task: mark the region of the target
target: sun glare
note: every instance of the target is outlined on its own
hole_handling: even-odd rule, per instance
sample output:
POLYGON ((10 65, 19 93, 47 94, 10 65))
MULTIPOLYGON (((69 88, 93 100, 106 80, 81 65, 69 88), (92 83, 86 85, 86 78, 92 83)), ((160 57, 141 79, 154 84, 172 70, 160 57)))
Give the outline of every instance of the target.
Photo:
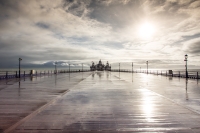
POLYGON ((153 36, 155 32, 155 28, 153 24, 146 22, 147 23, 143 23, 139 28, 139 34, 140 38, 144 39, 148 39, 152 37, 153 36))

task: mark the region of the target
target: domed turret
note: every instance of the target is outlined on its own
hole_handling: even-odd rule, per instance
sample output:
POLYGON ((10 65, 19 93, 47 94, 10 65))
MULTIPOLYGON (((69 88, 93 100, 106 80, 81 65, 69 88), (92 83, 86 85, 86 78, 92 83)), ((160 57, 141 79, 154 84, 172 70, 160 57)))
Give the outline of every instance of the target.
POLYGON ((108 60, 106 65, 109 66, 108 60))
POLYGON ((99 64, 103 64, 102 63, 100 58, 99 64))

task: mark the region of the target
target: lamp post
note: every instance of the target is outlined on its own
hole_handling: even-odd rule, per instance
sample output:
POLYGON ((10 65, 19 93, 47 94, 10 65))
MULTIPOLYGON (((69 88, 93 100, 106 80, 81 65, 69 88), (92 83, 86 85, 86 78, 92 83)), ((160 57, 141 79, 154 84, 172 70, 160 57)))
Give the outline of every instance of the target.
POLYGON ((147 67, 147 75, 148 73, 148 61, 146 61, 147 67))
POLYGON ((188 78, 188 74, 187 67, 187 60, 188 62, 187 58, 188 60, 188 55, 186 54, 185 56, 185 60, 184 60, 186 63, 185 68, 186 66, 186 78, 188 78))
POLYGON ((55 62, 55 74, 57 74, 57 62, 55 62))
POLYGON ((133 61, 132 63, 132 74, 133 72, 133 61))
POLYGON ((120 62, 119 64, 119 73, 120 71, 120 62))
POLYGON ((23 59, 19 58, 19 79, 20 77, 20 71, 21 67, 20 69, 21 65, 20 67, 21 64, 20 63, 22 60, 23 59))
POLYGON ((82 73, 83 71, 83 62, 82 64, 82 73))
POLYGON ((70 63, 69 65, 69 74, 70 72, 70 63))

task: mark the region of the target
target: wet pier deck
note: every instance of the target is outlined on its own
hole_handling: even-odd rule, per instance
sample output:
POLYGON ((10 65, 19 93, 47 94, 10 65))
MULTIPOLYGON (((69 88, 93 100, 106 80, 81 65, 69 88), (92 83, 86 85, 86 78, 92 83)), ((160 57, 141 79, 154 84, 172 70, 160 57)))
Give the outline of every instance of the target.
POLYGON ((86 72, 84 73, 80 73, 62 74, 56 75, 22 79, 19 83, 17 79, 4 80, 0 81, 0 132, 27 133, 44 133, 48 132, 53 133, 58 132, 75 133, 94 133, 98 132, 109 133, 114 133, 121 132, 125 133, 138 132, 164 132, 177 133, 179 132, 200 133, 200 86, 197 80, 190 79, 189 80, 178 78, 150 75, 139 73, 98 72, 86 72))

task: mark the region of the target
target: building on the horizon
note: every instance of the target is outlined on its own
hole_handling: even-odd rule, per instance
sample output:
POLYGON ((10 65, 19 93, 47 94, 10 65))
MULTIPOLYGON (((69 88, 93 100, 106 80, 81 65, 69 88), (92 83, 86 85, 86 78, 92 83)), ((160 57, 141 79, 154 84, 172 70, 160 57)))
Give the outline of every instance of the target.
POLYGON ((92 66, 90 66, 90 70, 93 71, 97 70, 100 71, 105 71, 103 70, 110 71, 111 70, 111 66, 109 66, 108 60, 105 66, 101 61, 101 59, 98 64, 95 65, 93 61, 92 64, 92 66))

